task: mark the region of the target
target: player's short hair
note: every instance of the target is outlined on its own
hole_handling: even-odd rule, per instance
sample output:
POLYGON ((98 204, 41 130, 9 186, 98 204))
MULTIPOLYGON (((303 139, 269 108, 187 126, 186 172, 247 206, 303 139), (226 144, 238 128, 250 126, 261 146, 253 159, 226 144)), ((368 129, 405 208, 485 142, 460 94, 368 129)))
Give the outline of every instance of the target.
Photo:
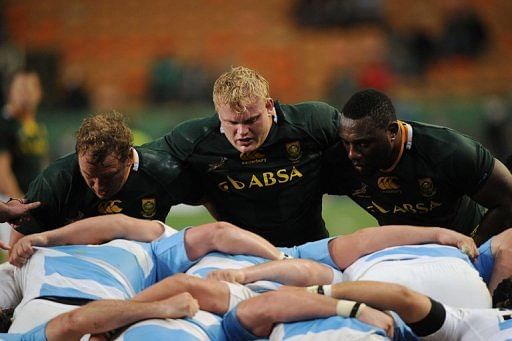
POLYGON ((361 119, 369 116, 375 122, 378 127, 385 128, 387 127, 389 123, 396 120, 396 111, 389 97, 379 91, 372 89, 366 89, 353 94, 343 108, 342 115, 347 118, 354 119, 361 119))
POLYGON ((110 112, 99 113, 91 116, 84 119, 76 135, 76 154, 81 155, 87 153, 91 158, 90 162, 95 163, 102 163, 108 155, 113 155, 121 161, 125 161, 129 156, 130 150, 133 145, 133 135, 130 129, 126 124, 124 115, 115 111, 108 111, 110 112))
POLYGON ((12 321, 13 309, 4 310, 0 309, 0 333, 7 333, 12 323, 12 321))
POLYGON ((216 108, 222 104, 228 104, 232 110, 239 114, 245 111, 245 107, 259 97, 265 99, 269 97, 269 83, 265 78, 255 71, 246 67, 238 66, 231 69, 231 70, 223 74, 215 81, 213 89, 213 101, 216 108))

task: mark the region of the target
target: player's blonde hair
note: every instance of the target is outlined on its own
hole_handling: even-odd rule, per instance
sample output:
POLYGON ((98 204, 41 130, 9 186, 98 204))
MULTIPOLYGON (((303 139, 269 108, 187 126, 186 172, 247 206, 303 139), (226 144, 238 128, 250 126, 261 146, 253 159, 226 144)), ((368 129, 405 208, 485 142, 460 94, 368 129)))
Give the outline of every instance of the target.
POLYGON ((259 97, 265 99, 269 97, 269 84, 266 79, 254 70, 242 66, 232 67, 231 70, 223 74, 215 81, 213 89, 213 100, 216 110, 220 104, 228 104, 235 113, 239 114, 245 111, 245 107, 259 97))
POLYGON ((96 163, 102 163, 108 155, 113 155, 123 162, 127 160, 129 155, 130 150, 133 144, 133 136, 131 130, 126 124, 124 115, 115 111, 100 113, 85 118, 76 135, 76 151, 78 155, 88 153, 92 159, 91 162, 96 163))

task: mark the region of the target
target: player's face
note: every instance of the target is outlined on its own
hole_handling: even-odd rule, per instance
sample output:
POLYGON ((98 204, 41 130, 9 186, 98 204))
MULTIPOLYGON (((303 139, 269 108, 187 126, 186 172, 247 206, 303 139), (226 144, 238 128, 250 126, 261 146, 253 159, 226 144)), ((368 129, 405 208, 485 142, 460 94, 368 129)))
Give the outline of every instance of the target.
POLYGON ((393 154, 392 144, 387 130, 382 128, 377 127, 371 118, 367 117, 359 119, 352 119, 342 116, 340 130, 340 136, 350 159, 355 169, 359 172, 365 175, 370 175, 375 173, 380 169, 386 168, 392 162, 393 154))
POLYGON ((28 111, 35 111, 42 97, 42 92, 39 79, 35 74, 19 74, 14 79, 9 90, 9 105, 11 106, 11 110, 14 115, 28 111))
POLYGON ((221 104, 217 106, 217 110, 221 124, 224 130, 224 134, 231 144, 238 150, 243 153, 254 151, 258 149, 264 142, 271 128, 275 112, 273 100, 269 98, 266 99, 258 98, 255 101, 246 106, 245 111, 240 114, 233 111, 228 104, 221 104))
POLYGON ((132 162, 130 158, 124 161, 120 161, 116 156, 112 154, 107 156, 103 162, 99 164, 93 164, 87 152, 79 155, 78 160, 81 173, 87 185, 96 195, 99 199, 108 199, 117 193, 124 185, 129 175, 132 162))

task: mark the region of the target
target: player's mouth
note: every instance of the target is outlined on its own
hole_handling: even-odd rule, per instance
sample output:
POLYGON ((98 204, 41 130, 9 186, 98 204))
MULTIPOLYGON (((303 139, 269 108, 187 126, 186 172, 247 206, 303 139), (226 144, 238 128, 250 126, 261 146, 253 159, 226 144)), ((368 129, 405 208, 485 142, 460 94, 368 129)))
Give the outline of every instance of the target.
POLYGON ((241 138, 243 139, 238 139, 237 142, 240 146, 246 147, 250 145, 251 143, 252 145, 253 139, 251 138, 241 138))

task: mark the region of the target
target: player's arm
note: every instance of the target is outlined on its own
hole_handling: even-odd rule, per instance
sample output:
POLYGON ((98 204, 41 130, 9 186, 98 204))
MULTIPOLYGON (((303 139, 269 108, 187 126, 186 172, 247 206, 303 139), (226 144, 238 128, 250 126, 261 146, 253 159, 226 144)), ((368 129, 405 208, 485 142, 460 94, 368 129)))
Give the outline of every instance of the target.
POLYGON ((208 279, 213 279, 244 284, 262 280, 267 280, 277 282, 285 285, 298 286, 308 286, 316 284, 328 284, 333 282, 333 273, 331 268, 322 264, 310 260, 302 259, 286 259, 259 264, 240 269, 231 269, 215 270, 207 274, 208 279))
POLYGON ((15 198, 22 198, 23 194, 16 179, 15 175, 12 170, 12 158, 10 153, 6 150, 2 150, 0 153, 0 174, 3 174, 0 178, 0 193, 15 198))
POLYGON ((164 231, 164 226, 160 223, 156 221, 143 220, 130 217, 120 214, 92 217, 78 221, 57 229, 25 236, 19 240, 12 246, 9 260, 13 265, 20 266, 34 253, 34 246, 51 246, 81 244, 100 244, 115 239, 126 239, 147 242, 157 239, 164 231))
POLYGON ((443 228, 433 227, 419 227, 404 225, 389 225, 391 226, 372 227, 359 230, 351 234, 338 237, 330 241, 329 246, 329 250, 332 258, 338 267, 342 270, 346 268, 359 258, 367 254, 389 247, 404 245, 432 243, 455 246, 468 253, 471 257, 475 257, 478 252, 474 241, 469 237, 457 232, 443 228))
POLYGON ((499 160, 495 160, 493 169, 491 174, 484 184, 472 198, 480 204, 489 209, 482 220, 478 229, 476 237, 478 244, 488 240, 491 236, 496 235, 508 227, 512 226, 512 174, 499 160))
POLYGON ((183 293, 164 300, 153 302, 140 302, 120 300, 102 300, 93 302, 72 311, 59 315, 48 323, 45 330, 46 337, 48 341, 58 341, 77 340, 86 334, 97 334, 107 332, 133 323, 141 320, 155 318, 159 319, 192 317, 198 311, 199 307, 197 302, 189 293, 183 293))
POLYGON ((215 251, 234 254, 245 254, 257 256, 272 260, 276 260, 282 258, 282 254, 278 249, 265 239, 251 232, 239 228, 232 224, 225 222, 214 222, 187 229, 185 236, 185 245, 188 257, 192 260, 196 260, 210 252, 215 251))

